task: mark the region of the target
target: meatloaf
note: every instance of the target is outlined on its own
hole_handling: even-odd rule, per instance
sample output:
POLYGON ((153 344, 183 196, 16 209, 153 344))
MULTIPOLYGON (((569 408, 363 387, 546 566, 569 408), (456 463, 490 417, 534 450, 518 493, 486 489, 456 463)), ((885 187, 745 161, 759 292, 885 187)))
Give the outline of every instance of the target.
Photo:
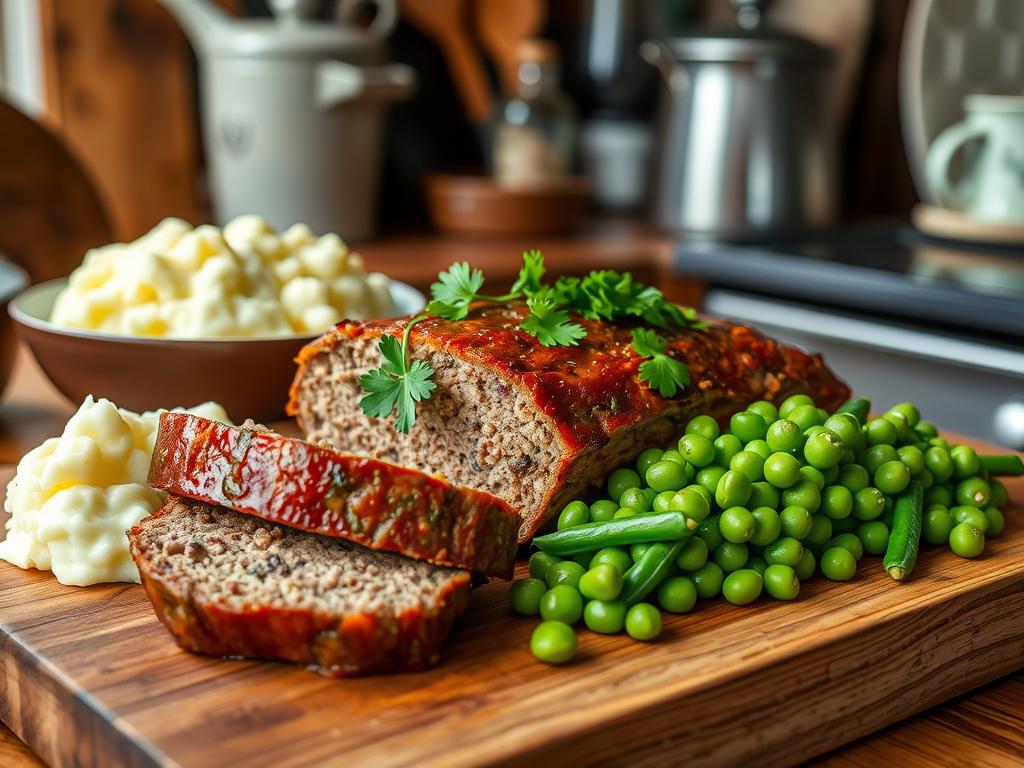
POLYGON ((746 326, 712 320, 706 330, 682 329, 661 332, 668 342, 667 353, 687 363, 692 383, 674 398, 663 398, 637 378, 641 358, 631 348, 631 330, 626 326, 574 317, 588 333, 577 346, 547 348, 517 327, 526 309, 483 304, 460 322, 431 317, 412 328, 411 358, 427 361, 434 369, 437 387, 430 399, 418 404, 416 423, 409 434, 400 434, 390 422, 369 418, 361 412, 359 376, 381 364, 377 343, 381 334, 402 335, 405 319, 342 323, 302 350, 288 408, 311 441, 324 440, 342 450, 379 457, 448 477, 454 483, 492 492, 521 513, 520 542, 528 539, 567 502, 648 447, 663 445, 681 433, 687 420, 701 412, 723 418, 755 399, 779 400, 794 393, 809 393, 823 408, 837 407, 849 394, 849 388, 826 367, 820 358, 768 338, 746 326))
POLYGON ((237 656, 292 661, 332 676, 420 670, 435 664, 455 618, 465 609, 471 589, 468 571, 440 567, 389 553, 375 552, 345 541, 307 533, 206 504, 171 496, 159 511, 128 531, 132 554, 157 616, 184 649, 214 656, 237 656))
POLYGON ((509 579, 514 566, 519 515, 505 502, 486 492, 456 487, 439 478, 374 459, 341 454, 330 448, 292 439, 258 427, 233 427, 190 414, 162 412, 148 479, 153 487, 312 532, 347 539, 371 548, 392 551, 438 564, 478 571, 509 579))

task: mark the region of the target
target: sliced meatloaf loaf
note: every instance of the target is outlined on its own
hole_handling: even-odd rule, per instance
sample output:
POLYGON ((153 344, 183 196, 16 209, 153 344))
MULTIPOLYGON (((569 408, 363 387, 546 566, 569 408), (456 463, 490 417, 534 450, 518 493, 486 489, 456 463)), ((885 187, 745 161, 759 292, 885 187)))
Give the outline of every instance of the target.
POLYGON ((491 492, 509 502, 523 517, 519 540, 525 541, 563 505, 616 467, 632 461, 644 448, 662 445, 678 435, 693 415, 706 412, 723 418, 750 401, 763 398, 776 401, 795 393, 810 393, 823 408, 837 407, 850 391, 817 357, 774 341, 745 326, 716 321, 705 331, 687 329, 664 333, 670 354, 688 364, 692 382, 674 398, 664 399, 637 378, 641 358, 631 349, 631 333, 628 327, 576 318, 588 333, 578 346, 547 348, 516 327, 527 310, 489 305, 474 309, 466 320, 455 322, 432 318, 416 325, 411 332, 411 357, 429 362, 435 371, 436 391, 417 408, 417 422, 409 434, 401 434, 388 422, 370 418, 361 413, 359 376, 381 363, 377 343, 381 334, 401 335, 405 320, 342 323, 302 350, 288 408, 311 441, 325 440, 340 449, 378 457, 448 477, 452 482, 491 492))
POLYGON ((184 649, 215 656, 240 656, 297 662, 332 676, 420 670, 435 664, 454 620, 464 609, 470 592, 470 573, 442 567, 388 553, 375 552, 348 542, 307 533, 206 504, 171 496, 159 511, 128 531, 131 551, 157 616, 184 649))
POLYGON ((189 414, 165 412, 161 415, 148 481, 151 486, 308 531, 347 539, 374 549, 389 550, 442 565, 480 571, 509 579, 514 566, 519 516, 507 503, 487 492, 456 487, 442 479, 375 459, 341 454, 329 447, 314 445, 261 429, 230 426, 189 414))

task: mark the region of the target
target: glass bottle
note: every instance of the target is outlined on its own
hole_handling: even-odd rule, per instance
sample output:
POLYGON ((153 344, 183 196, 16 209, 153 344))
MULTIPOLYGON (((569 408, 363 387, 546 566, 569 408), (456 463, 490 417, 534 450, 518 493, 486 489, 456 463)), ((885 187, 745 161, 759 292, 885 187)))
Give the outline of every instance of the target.
POLYGON ((517 50, 519 58, 517 93, 497 108, 493 128, 491 154, 493 176, 501 186, 540 186, 549 184, 571 173, 575 146, 576 114, 571 100, 559 86, 558 48, 548 40, 522 40, 517 50))

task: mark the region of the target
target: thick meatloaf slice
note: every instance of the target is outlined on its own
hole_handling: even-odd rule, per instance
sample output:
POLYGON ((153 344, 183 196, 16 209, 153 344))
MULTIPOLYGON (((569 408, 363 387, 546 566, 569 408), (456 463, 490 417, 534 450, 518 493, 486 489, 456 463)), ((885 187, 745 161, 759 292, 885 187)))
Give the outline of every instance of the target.
POLYGON ((521 515, 520 541, 525 541, 568 501, 602 480, 613 468, 631 462, 646 447, 661 446, 678 436, 691 416, 706 412, 721 418, 755 399, 779 400, 793 393, 809 393, 825 409, 839 405, 850 391, 817 357, 765 337, 745 326, 714 320, 706 331, 687 329, 663 332, 670 354, 688 364, 692 384, 672 399, 662 398, 637 378, 641 358, 632 350, 630 328, 576 317, 588 333, 578 346, 547 348, 516 327, 527 310, 488 305, 475 308, 467 319, 455 322, 431 318, 416 325, 411 332, 411 355, 432 365, 437 387, 430 399, 418 405, 416 424, 407 436, 396 431, 391 423, 367 417, 360 410, 359 376, 381 363, 377 343, 381 333, 400 336, 406 320, 344 322, 302 350, 288 408, 311 441, 325 440, 340 449, 375 456, 445 476, 454 483, 488 491, 508 501, 521 515))
POLYGON ((420 670, 435 664, 455 618, 464 610, 469 598, 470 575, 467 571, 444 568, 389 553, 374 552, 348 542, 307 533, 206 504, 171 496, 159 511, 128 531, 132 554, 157 616, 184 649, 214 656, 238 656, 289 661, 309 666, 326 675, 337 676, 420 670))
POLYGON ((314 445, 261 429, 230 426, 189 414, 162 412, 148 479, 153 487, 315 533, 347 539, 374 549, 389 550, 442 565, 463 568, 506 578, 511 577, 515 559, 519 516, 507 503, 487 492, 456 487, 439 478, 375 459, 341 454, 329 447, 314 445))

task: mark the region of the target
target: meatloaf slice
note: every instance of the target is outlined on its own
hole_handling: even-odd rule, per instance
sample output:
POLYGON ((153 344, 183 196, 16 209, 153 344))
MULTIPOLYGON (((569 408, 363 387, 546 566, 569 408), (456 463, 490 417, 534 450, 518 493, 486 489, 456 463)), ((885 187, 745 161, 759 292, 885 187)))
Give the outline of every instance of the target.
POLYGON ((341 454, 331 448, 311 444, 262 429, 230 426, 189 414, 163 412, 160 421, 148 481, 154 487, 311 532, 347 539, 371 548, 392 551, 438 564, 480 571, 509 579, 514 566, 519 515, 500 499, 486 492, 456 487, 439 478, 374 459, 341 454))
POLYGON ((214 656, 240 656, 297 662, 332 677, 419 670, 435 664, 454 620, 465 608, 470 593, 470 573, 442 567, 388 553, 375 552, 348 542, 306 533, 206 504, 171 496, 159 511, 128 531, 132 554, 157 616, 184 649, 214 656))
POLYGON ((576 317, 588 333, 578 346, 547 348, 517 327, 526 309, 488 305, 475 308, 467 319, 455 322, 432 317, 416 325, 411 332, 411 355, 432 365, 437 387, 430 399, 418 405, 416 424, 408 435, 397 432, 390 422, 366 417, 360 410, 359 376, 381 363, 377 343, 381 334, 400 335, 406 320, 344 322, 302 350, 288 408, 311 441, 325 440, 342 450, 375 456, 445 476, 455 483, 488 491, 508 501, 521 515, 520 541, 525 541, 562 506, 649 446, 661 446, 678 436, 691 416, 706 412, 722 418, 751 401, 762 398, 777 401, 793 393, 811 394, 822 407, 832 408, 848 397, 849 389, 815 356, 776 342, 744 326, 713 320, 706 331, 683 329, 664 333, 670 354, 688 363, 692 384, 674 398, 663 398, 637 378, 641 358, 632 350, 630 328, 576 317))

